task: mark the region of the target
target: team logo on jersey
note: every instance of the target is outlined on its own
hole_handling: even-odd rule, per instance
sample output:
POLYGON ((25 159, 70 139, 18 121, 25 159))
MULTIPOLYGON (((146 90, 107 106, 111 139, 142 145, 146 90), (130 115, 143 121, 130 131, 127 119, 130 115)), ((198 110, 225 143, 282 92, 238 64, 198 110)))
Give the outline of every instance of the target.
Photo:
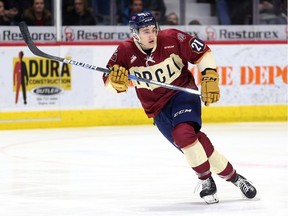
POLYGON ((115 50, 115 51, 112 56, 111 59, 111 61, 116 62, 118 57, 118 50, 115 50))
MULTIPOLYGON (((144 79, 154 80, 158 82, 170 84, 171 83, 178 78, 181 74, 182 69, 184 66, 181 57, 175 54, 171 54, 170 56, 163 61, 149 66, 150 67, 140 66, 141 67, 136 66, 132 66, 129 70, 130 73, 140 78, 146 78, 144 79)), ((137 87, 137 89, 143 88, 151 90, 153 90, 161 87, 152 83, 146 83, 133 80, 132 79, 133 86, 137 87)))
POLYGON ((137 58, 134 54, 132 57, 131 55, 130 63, 132 64, 137 58))
POLYGON ((177 36, 178 40, 182 42, 186 39, 186 36, 182 33, 178 33, 177 36))
POLYGON ((154 58, 152 54, 151 55, 147 55, 146 59, 145 57, 146 63, 146 67, 149 67, 149 63, 148 65, 149 62, 155 63, 155 60, 152 58, 154 58))
POLYGON ((200 39, 196 38, 193 38, 190 44, 190 45, 193 51, 197 52, 201 52, 203 51, 205 46, 204 41, 203 43, 200 39))

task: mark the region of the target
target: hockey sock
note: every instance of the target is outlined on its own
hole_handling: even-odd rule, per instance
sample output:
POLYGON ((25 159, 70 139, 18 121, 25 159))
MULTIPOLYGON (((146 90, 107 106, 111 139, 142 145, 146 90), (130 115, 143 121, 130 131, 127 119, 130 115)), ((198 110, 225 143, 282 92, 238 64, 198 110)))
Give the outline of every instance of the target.
POLYGON ((209 161, 205 151, 201 143, 199 142, 197 134, 196 134, 194 129, 190 124, 184 123, 182 123, 178 125, 174 128, 173 135, 174 140, 179 147, 181 148, 188 163, 196 173, 198 176, 198 178, 203 180, 206 179, 211 176, 210 167, 209 161))
POLYGON ((210 166, 211 166, 211 170, 217 174, 222 178, 228 181, 231 181, 236 175, 237 174, 233 167, 225 157, 221 154, 215 150, 214 151, 212 154, 209 158, 210 166))
POLYGON ((198 178, 204 180, 211 176, 209 160, 208 162, 207 157, 204 149, 200 142, 197 139, 194 143, 182 149, 183 152, 187 161, 192 168, 196 173, 198 176, 198 178))

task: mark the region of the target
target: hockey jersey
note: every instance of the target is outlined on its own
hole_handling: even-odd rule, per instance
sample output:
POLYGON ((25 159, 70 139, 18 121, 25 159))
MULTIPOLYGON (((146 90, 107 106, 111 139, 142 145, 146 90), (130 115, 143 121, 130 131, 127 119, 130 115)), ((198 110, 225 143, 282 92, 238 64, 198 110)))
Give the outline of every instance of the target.
MULTIPOLYGON (((138 44, 134 42, 132 38, 122 42, 117 48, 108 62, 107 67, 111 67, 115 64, 122 66, 129 70, 129 74, 140 77, 174 85, 176 86, 187 87, 198 90, 191 72, 188 70, 188 63, 197 64, 201 59, 205 53, 210 51, 210 49, 203 41, 184 32, 174 29, 168 29, 159 31, 156 45, 150 54, 145 53, 138 44)), ((177 91, 158 86, 159 85, 148 84, 132 80, 137 96, 141 103, 148 117, 155 117, 165 105, 177 92, 177 91)), ((105 82, 107 78, 104 77, 105 82)))

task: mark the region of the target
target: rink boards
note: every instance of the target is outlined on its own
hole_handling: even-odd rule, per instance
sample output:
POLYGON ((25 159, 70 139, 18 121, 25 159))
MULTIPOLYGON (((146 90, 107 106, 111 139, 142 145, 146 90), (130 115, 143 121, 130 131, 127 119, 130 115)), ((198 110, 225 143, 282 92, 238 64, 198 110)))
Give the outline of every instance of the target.
MULTIPOLYGON (((152 120, 146 117, 132 87, 128 90, 127 94, 118 95, 105 88, 102 81, 102 73, 76 66, 66 65, 38 57, 32 54, 26 46, 22 44, 1 44, 0 72, 0 129, 35 128, 81 126, 118 125, 152 124, 152 120), (17 90, 17 69, 18 55, 20 51, 24 52, 24 60, 27 70, 27 83, 25 84, 26 104, 24 104, 24 96, 22 88, 17 90)), ((209 44, 214 54, 220 76, 221 97, 220 102, 209 107, 203 107, 203 122, 273 121, 287 121, 287 44, 282 42, 270 43, 254 43, 248 42, 244 44, 234 43, 215 43, 209 44)), ((101 67, 105 67, 108 60, 117 47, 117 42, 101 43, 38 44, 40 49, 50 54, 75 60, 101 67)), ((195 66, 191 65, 189 67, 199 86, 199 72, 195 66)))

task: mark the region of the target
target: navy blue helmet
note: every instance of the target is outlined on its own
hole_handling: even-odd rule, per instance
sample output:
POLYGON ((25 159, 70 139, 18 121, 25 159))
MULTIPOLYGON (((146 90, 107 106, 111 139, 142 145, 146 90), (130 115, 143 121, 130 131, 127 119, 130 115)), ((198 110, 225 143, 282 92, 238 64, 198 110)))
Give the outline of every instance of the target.
POLYGON ((129 23, 129 28, 130 26, 131 33, 137 33, 140 28, 146 27, 151 25, 155 25, 156 28, 159 29, 158 24, 154 17, 153 16, 150 12, 144 12, 136 14, 135 14, 131 16, 129 23))

